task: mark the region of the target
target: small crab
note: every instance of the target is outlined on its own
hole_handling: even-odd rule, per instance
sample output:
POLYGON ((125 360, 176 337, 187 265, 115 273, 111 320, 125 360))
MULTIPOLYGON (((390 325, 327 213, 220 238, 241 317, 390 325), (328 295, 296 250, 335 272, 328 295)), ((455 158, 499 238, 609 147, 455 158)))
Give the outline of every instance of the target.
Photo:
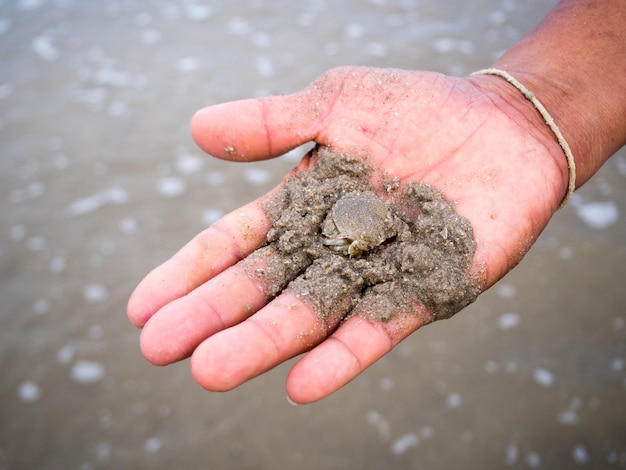
POLYGON ((342 253, 347 254, 351 257, 357 257, 365 252, 378 246, 386 240, 397 234, 396 219, 391 213, 387 204, 372 192, 351 192, 341 197, 330 210, 322 226, 322 234, 326 237, 323 243, 342 253))

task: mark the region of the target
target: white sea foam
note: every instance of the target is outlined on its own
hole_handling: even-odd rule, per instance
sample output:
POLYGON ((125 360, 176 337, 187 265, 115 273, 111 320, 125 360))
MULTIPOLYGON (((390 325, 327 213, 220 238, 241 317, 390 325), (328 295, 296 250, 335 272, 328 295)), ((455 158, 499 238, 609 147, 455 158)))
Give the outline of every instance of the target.
POLYGON ((11 27, 11 20, 8 18, 0 18, 0 34, 3 34, 7 32, 11 27))
POLYGON ((13 84, 9 83, 4 83, 0 85, 0 100, 7 98, 13 94, 13 90, 14 90, 13 84))
POLYGON ((74 346, 70 344, 66 344, 57 351, 57 359, 60 364, 64 365, 68 365, 74 358, 76 352, 74 346))
POLYGON ((38 315, 43 315, 49 312, 49 301, 46 299, 40 299, 36 301, 35 301, 33 305, 33 312, 38 315))
POLYGON ((515 297, 516 293, 516 289, 515 286, 508 284, 498 284, 496 287, 496 291, 499 297, 506 299, 510 299, 515 297))
POLYGON ((145 45, 150 45, 158 43, 161 38, 161 32, 157 30, 153 29, 146 29, 141 31, 139 36, 142 43, 147 44, 145 45))
POLYGON ((474 44, 470 41, 447 37, 443 37, 433 41, 433 47, 436 52, 442 54, 453 52, 458 52, 467 55, 474 53, 475 49, 474 44))
POLYGON ((50 260, 49 264, 49 268, 51 272, 55 273, 59 273, 64 271, 67 265, 67 259, 66 257, 61 255, 57 255, 50 260))
POLYGON ((418 445, 420 441, 419 437, 415 434, 411 433, 406 433, 399 438, 394 441, 391 445, 391 450, 394 455, 399 455, 404 454, 407 450, 418 445))
POLYGON ((12 226, 10 230, 10 235, 13 240, 21 240, 25 237, 27 233, 27 228, 23 225, 18 224, 13 226, 12 226))
POLYGON ((233 17, 230 21, 229 19, 227 26, 229 33, 239 36, 243 36, 252 33, 253 29, 249 22, 244 19, 240 17, 233 17))
POLYGON ((388 46, 382 43, 375 42, 371 42, 366 45, 366 50, 368 54, 373 57, 382 58, 387 57, 389 54, 388 46))
POLYGON ((30 250, 35 251, 39 251, 43 250, 46 246, 46 239, 42 236, 33 236, 28 238, 27 242, 27 246, 30 250))
POLYGON ((587 450, 585 446, 581 445, 577 445, 572 451, 572 457, 574 461, 578 464, 585 464, 587 463, 589 459, 589 455, 587 450))
POLYGON ((536 452, 529 452, 526 456, 526 462, 527 466, 533 468, 537 468, 541 466, 541 456, 536 452))
POLYGON ((127 202, 129 198, 128 193, 125 189, 115 186, 101 192, 76 200, 69 205, 67 210, 69 217, 84 215, 92 213, 104 206, 108 204, 123 204, 127 202))
POLYGON ((201 170, 206 160, 198 155, 194 154, 185 153, 178 156, 176 162, 176 168, 179 173, 184 174, 190 174, 195 173, 201 170))
POLYGON ((616 357, 618 358, 614 358, 611 362, 611 370, 615 372, 620 372, 624 370, 625 364, 626 363, 625 359, 621 357, 616 357))
POLYGON ((132 234, 136 232, 138 227, 138 223, 137 219, 133 216, 125 216, 119 223, 119 227, 121 232, 125 234, 132 234))
POLYGON ((271 46, 272 44, 272 39, 270 35, 264 32, 258 32, 253 35, 252 39, 255 45, 260 48, 267 48, 271 46))
POLYGON ((185 5, 186 13, 188 18, 195 20, 203 20, 208 18, 213 15, 213 9, 208 5, 191 2, 185 5))
POLYGON ((27 403, 31 403, 35 402, 39 400, 41 396, 41 392, 40 388, 34 381, 28 380, 20 384, 18 388, 18 396, 21 401, 27 403))
POLYGON ((222 217, 223 217, 224 213, 221 209, 211 208, 206 210, 202 214, 202 222, 207 226, 211 225, 222 217))
POLYGON ((196 57, 191 56, 187 56, 179 59, 176 63, 176 69, 181 73, 190 73, 195 71, 199 68, 200 64, 200 60, 196 57))
POLYGON ((520 315, 516 313, 509 312, 501 315, 498 320, 498 324, 500 329, 505 330, 509 330, 519 326, 520 322, 520 315))
POLYGON ((83 292, 83 296, 86 301, 90 303, 99 303, 105 301, 108 297, 108 291, 106 287, 100 284, 89 284, 84 287, 83 292))
POLYGON ((536 383, 543 387, 549 388, 553 385, 555 380, 552 372, 544 368, 536 368, 533 372, 533 377, 536 383))
POLYGON ((574 206, 577 214, 588 227, 599 230, 606 229, 615 225, 618 221, 620 216, 618 206, 612 201, 606 201, 602 202, 593 202, 577 204, 574 206))
POLYGON ((145 441, 144 446, 144 450, 149 454, 153 454, 159 451, 161 448, 163 444, 161 439, 156 437, 152 437, 145 441))
POLYGON ((446 402, 447 406, 451 408, 458 408, 462 403, 462 398, 460 394, 456 393, 452 393, 447 396, 446 402))
POLYGON ((506 447, 505 452, 505 458, 504 460, 506 465, 510 466, 516 464, 518 460, 519 456, 519 450, 516 444, 512 443, 506 447))
POLYGON ((389 439, 390 431, 390 427, 389 422, 385 419, 376 411, 373 410, 367 413, 367 421, 376 427, 381 440, 385 441, 389 439))
POLYGON ((225 180, 226 178, 224 173, 219 171, 212 171, 207 174, 205 179, 208 184, 211 185, 218 185, 222 184, 225 180))
POLYGON ((60 55, 58 48, 52 43, 52 37, 45 35, 41 35, 33 38, 31 42, 31 48, 36 55, 45 61, 52 62, 57 60, 60 55))
POLYGON ((256 167, 249 167, 244 170, 243 176, 245 180, 249 183, 257 185, 261 185, 266 184, 270 182, 272 178, 271 172, 265 169, 260 168, 256 167))
POLYGON ((258 73, 261 78, 272 78, 275 74, 275 70, 274 66, 272 62, 269 58, 264 56, 261 56, 256 58, 256 68, 258 73))
POLYGON ((70 375, 73 380, 80 383, 95 383, 101 381, 105 374, 104 366, 100 363, 88 360, 80 359, 71 367, 70 375))
POLYGON ((158 183, 158 190, 161 195, 167 198, 171 198, 179 196, 185 193, 187 187, 185 182, 182 178, 174 176, 171 176, 160 179, 158 183))
POLYGON ((576 411, 577 410, 569 409, 559 414, 558 418, 558 422, 563 425, 576 425, 578 422, 578 415, 576 411))
POLYGON ((45 0, 19 0, 17 3, 17 9, 23 11, 28 11, 36 9, 43 5, 44 1, 45 0))

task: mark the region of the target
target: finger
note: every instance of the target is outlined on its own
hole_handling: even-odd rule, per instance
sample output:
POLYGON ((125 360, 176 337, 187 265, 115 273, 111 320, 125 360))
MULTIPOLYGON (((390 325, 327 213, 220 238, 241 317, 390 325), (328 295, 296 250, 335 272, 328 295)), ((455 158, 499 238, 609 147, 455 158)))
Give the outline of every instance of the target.
POLYGON ((413 314, 401 316, 396 320, 389 323, 372 320, 370 316, 353 315, 348 319, 325 341, 305 355, 291 370, 287 379, 287 392, 291 401, 301 404, 314 402, 336 391, 351 381, 371 365, 386 354, 411 333, 430 321, 426 314, 413 314))
POLYGON ((142 332, 140 340, 142 354, 147 360, 156 365, 165 365, 189 357, 194 349, 205 339, 222 330, 242 321, 267 303, 264 291, 259 281, 254 279, 242 265, 238 264, 219 274, 190 293, 171 302, 155 313, 146 324, 142 332))
POLYGON ((192 374, 201 386, 211 391, 224 391, 229 390, 256 376, 261 374, 290 358, 311 348, 325 338, 328 334, 327 323, 321 320, 312 308, 293 294, 285 292, 247 320, 233 327, 216 334, 205 341, 195 350, 191 358, 192 374))
POLYGON ((187 294, 197 287, 245 257, 264 243, 266 234, 271 224, 262 206, 264 199, 260 199, 230 213, 197 236, 170 259, 149 273, 134 291, 129 300, 127 308, 128 318, 138 327, 143 327, 150 317, 165 305, 174 300, 187 294))
POLYGON ((195 114, 191 122, 191 133, 197 144, 206 152, 216 157, 238 161, 251 161, 271 158, 281 155, 298 146, 315 139, 318 133, 319 109, 311 103, 311 93, 306 91, 297 94, 256 99, 250 99, 220 104, 202 109, 195 114))

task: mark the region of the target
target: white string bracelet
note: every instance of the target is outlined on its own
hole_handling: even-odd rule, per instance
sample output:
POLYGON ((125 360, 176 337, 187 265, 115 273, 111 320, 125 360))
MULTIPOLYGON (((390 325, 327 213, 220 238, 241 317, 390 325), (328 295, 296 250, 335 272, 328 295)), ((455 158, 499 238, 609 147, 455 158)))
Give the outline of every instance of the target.
POLYGON ((569 175, 568 185, 566 193, 558 208, 562 208, 567 204, 575 190, 576 176, 576 170, 574 158, 570 148, 553 118, 542 104, 531 91, 527 89, 524 85, 506 71, 495 68, 482 69, 471 74, 472 76, 479 75, 494 75, 502 78, 520 91, 525 98, 533 104, 555 136, 566 157, 569 175))

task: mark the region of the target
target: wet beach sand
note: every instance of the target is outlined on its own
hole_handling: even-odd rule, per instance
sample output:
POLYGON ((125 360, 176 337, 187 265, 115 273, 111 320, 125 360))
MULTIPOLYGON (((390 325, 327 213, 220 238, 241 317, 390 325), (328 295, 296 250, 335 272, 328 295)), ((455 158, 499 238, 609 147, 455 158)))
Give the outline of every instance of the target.
POLYGON ((227 394, 208 393, 194 383, 186 361, 166 368, 151 367, 140 355, 137 332, 126 319, 125 303, 138 281, 198 232, 226 213, 270 190, 310 147, 298 149, 277 160, 236 165, 205 157, 189 139, 188 120, 198 108, 223 101, 297 91, 330 67, 349 64, 427 69, 460 76, 483 67, 532 28, 555 2, 508 0, 421 2, 412 0, 326 1, 137 1, 0 0, 0 332, 0 469, 209 468, 231 469, 320 468, 401 469, 496 468, 625 468, 626 464, 626 292, 622 285, 626 274, 626 153, 623 149, 561 210, 517 269, 453 318, 424 327, 341 391, 315 404, 295 407, 287 403, 283 384, 291 361, 227 394))

